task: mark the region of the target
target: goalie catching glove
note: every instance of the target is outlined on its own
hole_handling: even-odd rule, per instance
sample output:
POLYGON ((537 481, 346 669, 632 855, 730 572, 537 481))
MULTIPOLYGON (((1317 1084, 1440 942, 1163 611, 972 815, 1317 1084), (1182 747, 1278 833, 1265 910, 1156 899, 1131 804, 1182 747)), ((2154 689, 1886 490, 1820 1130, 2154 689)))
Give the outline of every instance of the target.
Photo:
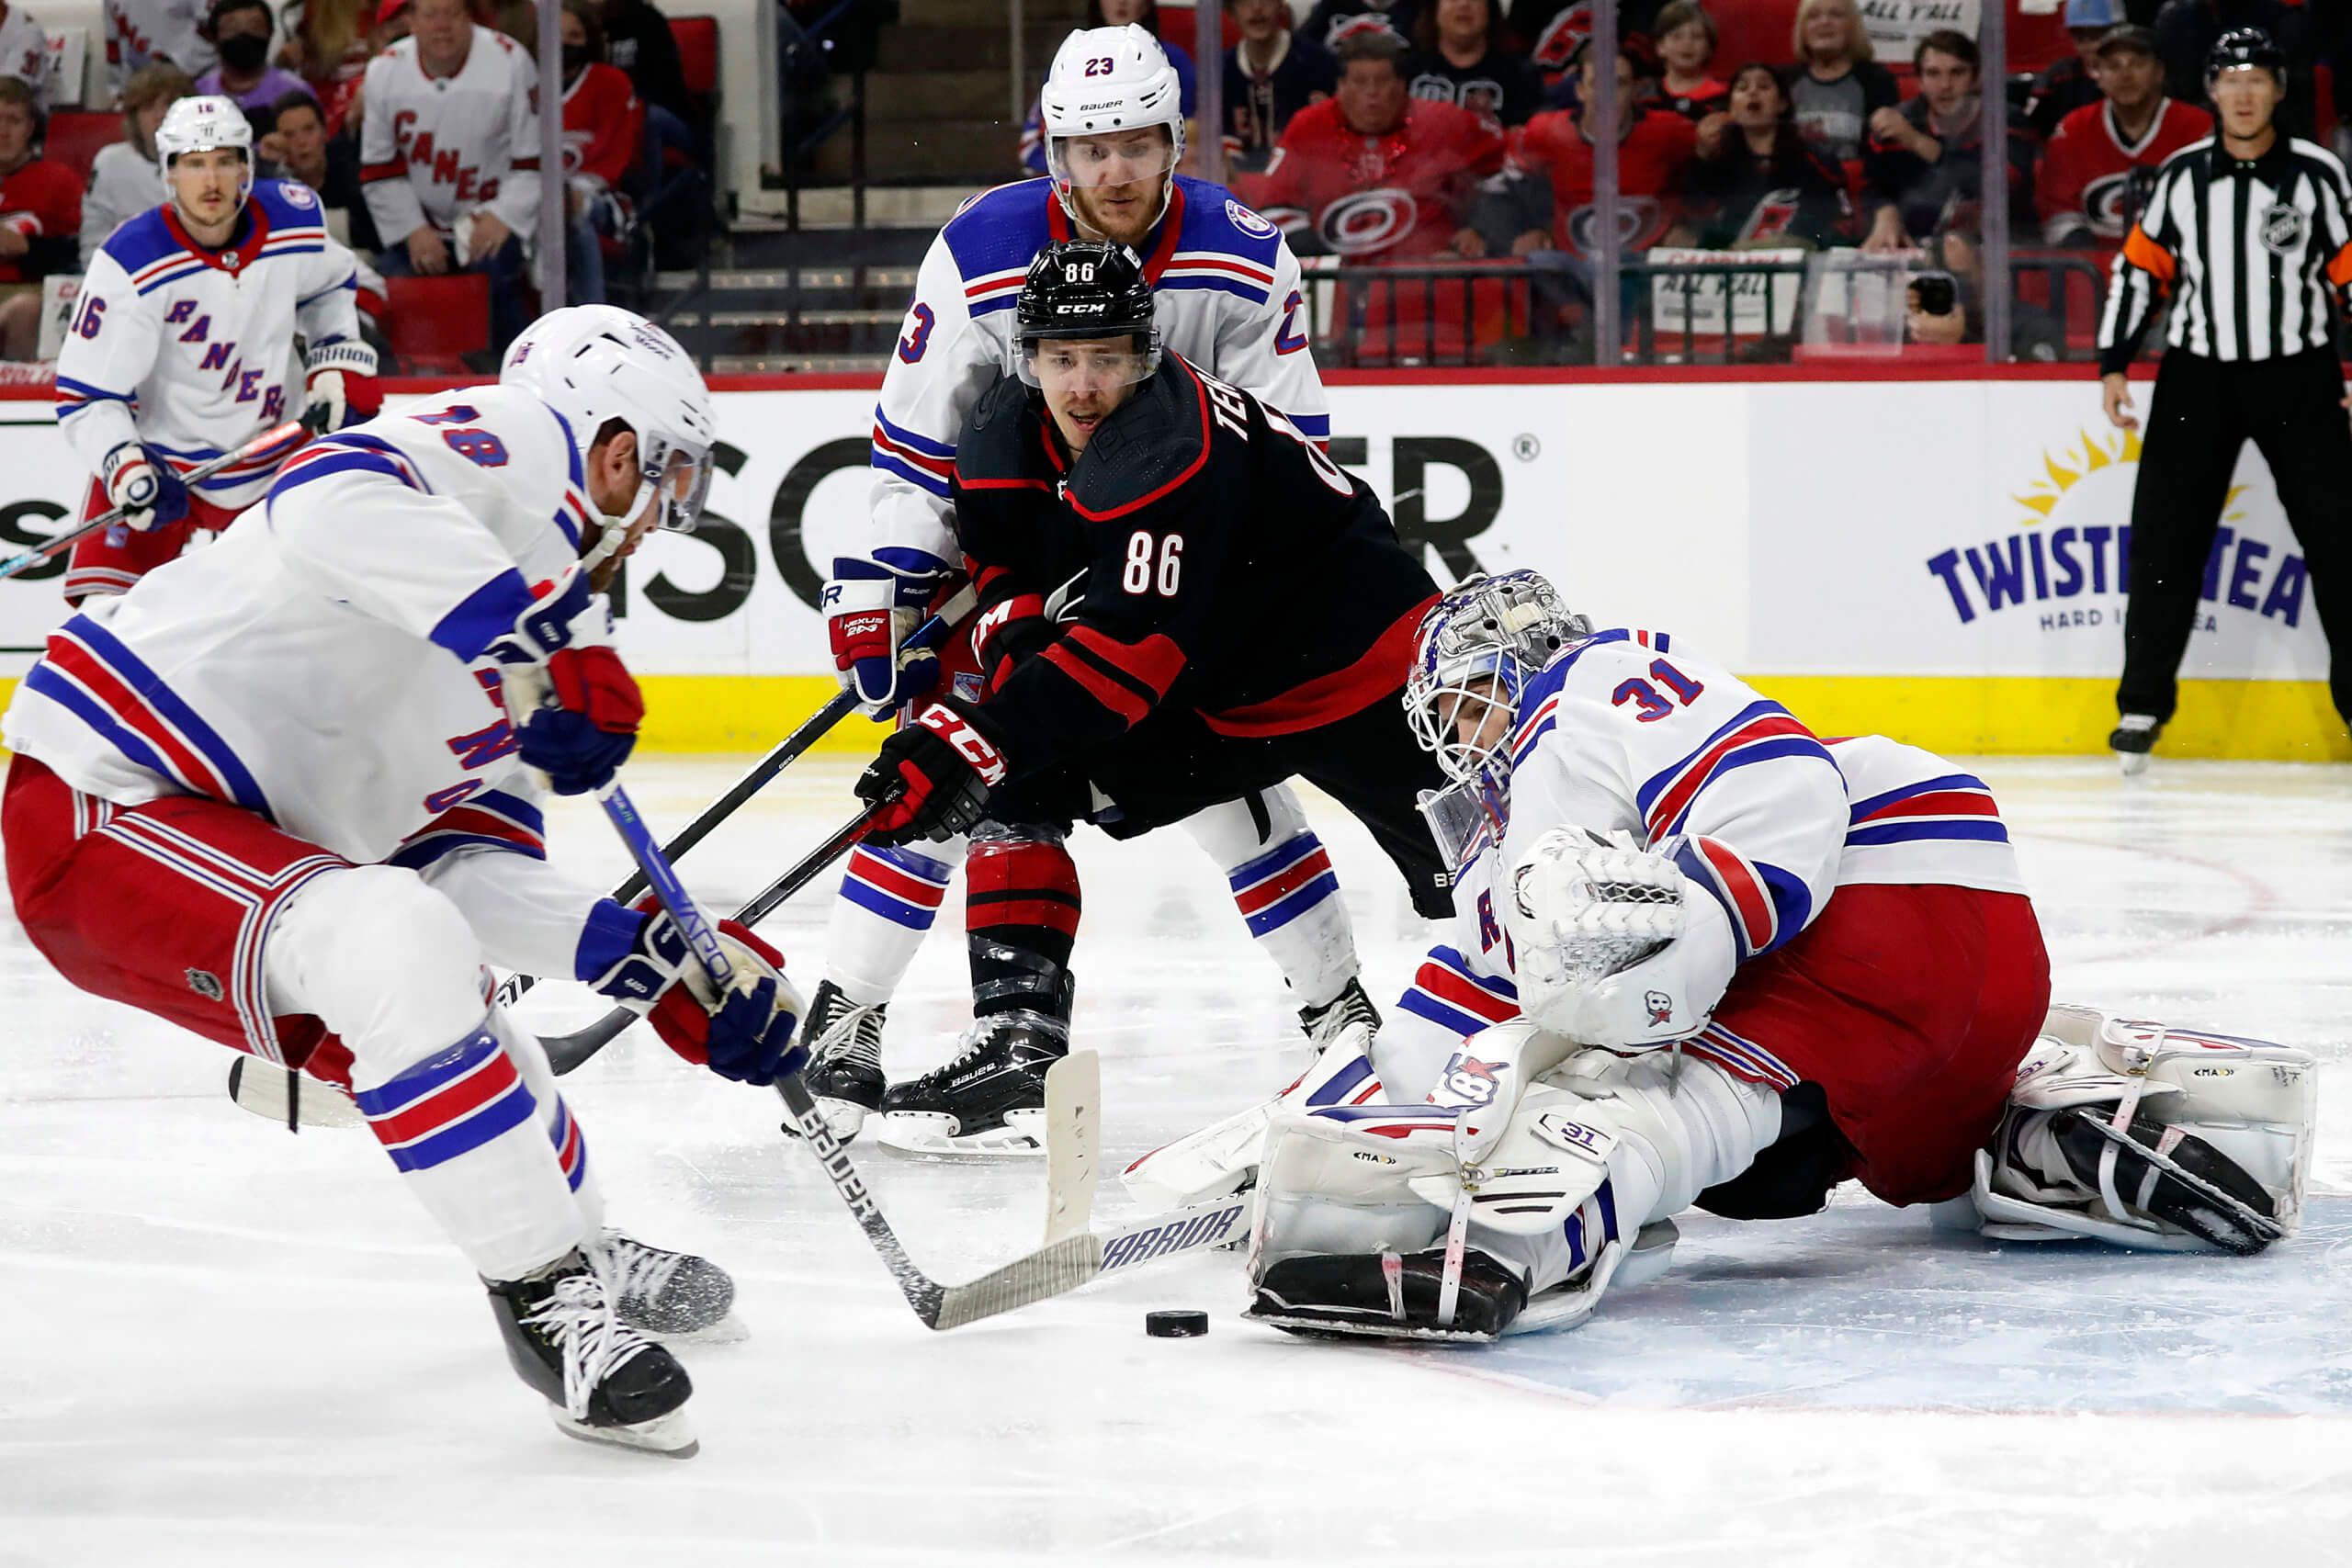
POLYGON ((543 584, 507 636, 492 644, 488 653, 500 662, 503 695, 523 761, 545 774, 558 794, 575 795, 595 791, 609 782, 633 748, 644 715, 642 694, 611 646, 609 602, 592 592, 588 573, 575 569, 552 584, 543 584))
POLYGON ((796 1038, 806 1005, 783 973, 784 958, 776 949, 736 920, 719 922, 719 940, 735 972, 734 984, 723 996, 715 992, 675 921, 648 897, 638 908, 625 908, 606 898, 594 907, 582 944, 583 968, 594 962, 602 967, 580 976, 601 993, 650 1018, 663 1043, 683 1058, 736 1081, 764 1087, 806 1066, 807 1052, 796 1038))
POLYGON ((1513 952, 1522 1015, 1573 1042, 1612 1048, 1660 1045, 1689 1036, 1702 1026, 1731 980, 1737 958, 1727 918, 1715 899, 1698 889, 1668 854, 1634 848, 1626 834, 1612 841, 1585 829, 1555 828, 1539 837, 1507 874, 1498 902, 1513 952))

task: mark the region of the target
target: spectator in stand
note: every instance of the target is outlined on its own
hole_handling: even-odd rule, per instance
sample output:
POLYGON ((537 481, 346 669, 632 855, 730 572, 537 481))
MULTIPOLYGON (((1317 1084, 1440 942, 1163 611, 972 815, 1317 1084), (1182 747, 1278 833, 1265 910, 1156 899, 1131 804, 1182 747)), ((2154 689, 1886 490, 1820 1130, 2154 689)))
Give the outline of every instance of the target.
POLYGON ((195 93, 193 81, 175 65, 158 62, 132 74, 123 92, 124 140, 101 147, 94 157, 83 199, 79 241, 80 259, 85 264, 120 222, 156 205, 162 176, 153 137, 170 104, 195 93))
POLYGON ((628 75, 641 101, 662 107, 691 127, 697 120, 685 81, 679 49, 666 16, 649 0, 602 0, 600 18, 606 41, 609 62, 628 75))
POLYGON ((1262 171, 1291 118, 1301 109, 1329 97, 1336 89, 1340 72, 1337 58, 1317 42, 1293 34, 1284 0, 1225 0, 1242 35, 1224 59, 1225 153, 1235 174, 1262 171))
POLYGON ((1302 28, 1304 35, 1336 53, 1347 39, 1365 29, 1390 34, 1409 47, 1424 0, 1317 0, 1302 28))
MULTIPOLYGON (((1591 31, 1591 0, 1510 0, 1509 14, 1510 30, 1535 64, 1552 93, 1547 99, 1549 106, 1572 107, 1573 82, 1568 79, 1577 52, 1591 31)), ((1619 39, 1655 37, 1658 30, 1657 17, 1661 15, 1661 0, 1620 0, 1617 6, 1619 39)))
POLYGON ((1682 217, 1669 243, 1719 250, 1794 245, 1820 249, 1853 243, 1853 211, 1842 172, 1815 151, 1797 130, 1791 104, 1774 69, 1758 62, 1740 66, 1728 87, 1729 111, 1710 116, 1697 130, 1698 156, 1684 171, 1681 187, 1682 217))
POLYGON ((1334 254, 1360 261, 1419 261, 1469 244, 1463 254, 1484 254, 1464 222, 1476 185, 1500 171, 1506 150, 1505 136, 1479 117, 1453 104, 1411 98, 1402 73, 1403 44, 1389 33, 1374 30, 1352 35, 1339 50, 1342 74, 1335 96, 1295 115, 1265 172, 1237 180, 1239 194, 1289 232, 1290 244, 1300 254, 1334 254))
POLYGON ((2035 78, 2025 109, 2025 120, 2035 135, 2046 142, 2067 115, 2100 101, 2098 43, 2122 20, 2116 0, 2067 0, 2064 19, 2075 52, 2057 60, 2035 78))
POLYGON ((203 35, 205 0, 103 0, 101 20, 110 93, 119 99, 131 73, 159 60, 176 65, 193 78, 209 72, 218 61, 214 50, 203 35))
POLYGON ((274 22, 267 0, 216 0, 206 22, 205 35, 217 51, 220 64, 196 80, 197 94, 230 97, 244 111, 257 140, 267 136, 274 127, 275 105, 287 92, 307 92, 301 78, 267 62, 274 22))
POLYGON ((2204 110, 2174 100, 2164 93, 2164 71, 2151 29, 2123 25, 2109 31, 2099 44, 2098 75, 2104 100, 2074 111, 2060 123, 2045 152, 2034 182, 2045 243, 2057 247, 2095 247, 2110 254, 2121 245, 2156 168, 2176 151, 2212 132, 2212 117, 2204 110))
POLYGON ((1856 0, 1801 0, 1792 34, 1795 62, 1783 75, 1799 130, 1821 155, 1842 166, 1851 185, 1857 185, 1873 117, 1901 101, 1901 92, 1892 73, 1876 61, 1856 0))
MULTIPOLYGON (((1508 176, 1482 201, 1476 227, 1484 243, 1491 243, 1506 233, 1512 256, 1555 248, 1586 259, 1592 254, 1598 66, 1589 39, 1577 56, 1580 109, 1541 113, 1512 137, 1508 176)), ((1637 253, 1656 243, 1674 220, 1673 192, 1696 150, 1697 128, 1677 113, 1647 107, 1642 100, 1641 54, 1631 46, 1622 46, 1616 62, 1618 115, 1620 226, 1623 254, 1637 253)))
MULTIPOLYGON (((2165 67, 2165 91, 2175 100, 2212 110, 2206 77, 2208 55, 2223 33, 2241 28, 2259 28, 2271 38, 2290 61, 2286 98, 2275 118, 2281 135, 2308 137, 2314 132, 2312 53, 2306 41, 2304 21, 2311 7, 2287 5, 2280 0, 2166 0, 2154 20, 2159 55, 2165 67)), ((2335 70, 2344 72, 2348 63, 2338 60, 2335 70)))
POLYGON ((375 7, 366 0, 298 0, 287 9, 287 35, 279 51, 278 63, 300 74, 322 108, 328 136, 339 137, 369 59, 384 45, 371 45, 375 7))
MULTIPOLYGON (((1180 107, 1184 118, 1187 148, 1193 147, 1197 130, 1197 81, 1193 59, 1185 48, 1162 37, 1157 0, 1088 0, 1085 28, 1140 26, 1155 39, 1179 78, 1180 107)), ((1020 164, 1035 175, 1047 173, 1042 130, 1042 110, 1035 99, 1022 130, 1018 150, 1020 164)), ((1191 173, 1190 152, 1179 171, 1191 173)))
POLYGON ((1541 76, 1524 55, 1508 48, 1501 0, 1438 0, 1422 10, 1416 25, 1417 51, 1404 62, 1409 93, 1417 98, 1452 103, 1477 114, 1499 130, 1521 126, 1540 110, 1544 86, 1541 76))
POLYGON ((37 281, 53 272, 70 272, 77 268, 82 183, 65 165, 36 157, 40 118, 35 90, 14 76, 0 76, 0 285, 27 287, 0 288, 0 344, 8 359, 30 359, 38 342, 40 301, 37 281))
POLYGON ((50 96, 48 37, 38 19, 21 5, 12 5, 0 0, 0 75, 21 81, 33 89, 38 105, 45 113, 50 96))
POLYGON ((566 273, 571 304, 604 303, 605 251, 608 241, 616 254, 626 236, 630 217, 623 191, 636 173, 644 144, 645 110, 627 75, 604 60, 605 41, 589 0, 564 0, 561 18, 564 168, 570 242, 566 273))
POLYGON ((412 0, 413 34, 370 63, 365 79, 360 173, 374 225, 388 243, 376 265, 388 276, 435 276, 457 268, 485 273, 490 280, 494 347, 502 351, 525 324, 520 293, 539 200, 539 128, 536 104, 537 70, 528 54, 503 34, 473 22, 465 0, 412 0))
MULTIPOLYGON (((1979 52, 1973 38, 1945 28, 1928 34, 1915 50, 1914 64, 1920 95, 1899 107, 1882 107, 1871 117, 1864 195, 1871 223, 1862 248, 1880 253, 1913 249, 1917 243, 1951 226, 1963 209, 1974 209, 1982 197, 1981 147, 1984 110, 1978 78, 1979 52)), ((2033 220, 2030 141, 2006 126, 2011 175, 2007 194, 2014 232, 2028 232, 2033 220)))
POLYGON ((363 284, 372 273, 371 261, 383 245, 365 198, 356 150, 349 138, 331 138, 326 131, 322 107, 306 88, 298 88, 283 96, 274 106, 275 128, 262 153, 282 164, 287 177, 302 183, 319 197, 329 232, 355 253, 362 270, 363 284))
POLYGON ((1674 0, 1660 10, 1656 20, 1656 49, 1662 70, 1658 86, 1659 106, 1700 124, 1727 109, 1730 85, 1708 73, 1718 44, 1716 23, 1697 0, 1674 0))

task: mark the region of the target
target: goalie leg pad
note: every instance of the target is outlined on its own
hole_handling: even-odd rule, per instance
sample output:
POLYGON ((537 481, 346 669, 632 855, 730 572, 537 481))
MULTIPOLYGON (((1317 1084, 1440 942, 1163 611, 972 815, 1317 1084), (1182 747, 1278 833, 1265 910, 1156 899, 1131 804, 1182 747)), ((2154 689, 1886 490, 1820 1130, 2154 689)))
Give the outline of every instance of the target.
POLYGON ((2298 1229, 2312 1147, 2316 1093, 2315 1059, 2307 1052, 2277 1043, 2109 1019, 2089 1009, 2061 1007, 2052 1009, 2047 1032, 2021 1065, 2011 1105, 1989 1149, 1979 1153, 1972 1201, 1986 1234, 2010 1240, 2088 1235, 2127 1247, 2256 1252, 2298 1229))
POLYGON ((1366 1054, 1371 1042, 1370 1029, 1358 1023, 1342 1032, 1281 1096, 1251 1106, 1143 1156, 1125 1169, 1122 1179, 1131 1191, 1155 1208, 1182 1207, 1241 1190, 1255 1177, 1268 1130, 1280 1108, 1308 1110, 1327 1106, 1361 1106, 1385 1100, 1385 1091, 1366 1054))

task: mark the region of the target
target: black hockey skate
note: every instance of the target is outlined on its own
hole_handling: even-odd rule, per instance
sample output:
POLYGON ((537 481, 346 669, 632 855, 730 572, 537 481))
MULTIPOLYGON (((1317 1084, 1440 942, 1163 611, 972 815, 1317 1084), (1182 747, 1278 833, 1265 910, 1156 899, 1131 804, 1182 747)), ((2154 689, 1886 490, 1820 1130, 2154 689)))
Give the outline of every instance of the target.
POLYGON ((1437 1319, 1445 1263, 1442 1248, 1407 1255, 1317 1255, 1283 1259, 1268 1269, 1245 1316, 1302 1337, 1322 1338, 1383 1337, 1485 1342, 1504 1334, 1527 1303, 1525 1284, 1514 1271, 1480 1250, 1466 1249, 1452 1324, 1440 1327, 1437 1319))
POLYGON ((1372 1034, 1378 1034, 1383 1018, 1357 978, 1351 978, 1340 995, 1328 1004, 1300 1008, 1298 1014, 1302 1030, 1318 1053, 1352 1024, 1364 1023, 1372 1034))
MULTIPOLYGON (((812 1059, 802 1078, 834 1137, 845 1145, 856 1137, 867 1117, 880 1111, 888 1084, 878 1058, 888 1004, 853 1004, 831 980, 820 984, 803 1027, 812 1059)), ((783 1126, 787 1135, 798 1136, 797 1128, 788 1120, 783 1126)))
POLYGON ((484 1281, 513 1368, 526 1383, 547 1399, 553 1423, 568 1436, 680 1458, 692 1457, 699 1447, 682 1408, 693 1392, 690 1379, 670 1352, 616 1317, 605 1279, 576 1249, 531 1276, 514 1281, 484 1281))
POLYGON ((2126 1135, 2110 1125, 2114 1107, 2094 1105, 2060 1111, 2052 1117, 2051 1127, 2070 1171, 2091 1193, 2099 1191, 2098 1168, 2103 1151, 2111 1144, 2120 1149, 2113 1178, 2117 1193, 2130 1208, 2180 1228, 2227 1252, 2242 1256, 2257 1254, 2286 1233, 2277 1221, 2274 1199, 2233 1160, 2200 1137, 2183 1134, 2167 1152, 2157 1154, 2169 1127, 2143 1114, 2134 1118, 2126 1135))
POLYGON ((707 1342, 729 1342, 746 1337, 740 1323, 730 1315, 736 1287, 727 1271, 704 1258, 653 1247, 608 1228, 602 1235, 616 1316, 624 1324, 646 1333, 672 1338, 692 1337, 707 1342))
POLYGON ((906 1154, 1041 1156, 1045 1152, 1046 1072, 1068 1053, 1068 1023, 1026 1009, 985 1016, 969 1026, 957 1055, 944 1066, 912 1081, 893 1086, 883 1098, 879 1143, 906 1154))
POLYGON ((2164 728, 2164 721, 2145 714, 2124 714, 2108 739, 2109 747, 2117 755, 2122 774, 2132 776, 2143 772, 2149 764, 2151 752, 2164 728))

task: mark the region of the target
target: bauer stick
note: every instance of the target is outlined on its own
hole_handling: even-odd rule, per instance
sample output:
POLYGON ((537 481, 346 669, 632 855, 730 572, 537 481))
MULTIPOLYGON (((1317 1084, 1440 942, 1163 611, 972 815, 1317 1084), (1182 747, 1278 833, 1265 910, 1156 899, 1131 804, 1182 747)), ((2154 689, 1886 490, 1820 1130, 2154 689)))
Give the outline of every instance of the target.
MULTIPOLYGON (((253 459, 287 442, 308 437, 308 430, 299 421, 283 423, 264 432, 233 451, 207 461, 178 476, 181 483, 190 488, 231 466, 253 459)), ((93 534, 118 523, 130 509, 119 506, 0 562, 0 581, 13 577, 93 534)))
MULTIPOLYGON (((859 705, 854 692, 843 689, 749 769, 732 786, 661 850, 671 862, 683 856, 823 737, 859 705)), ((901 659, 906 649, 936 649, 954 627, 976 605, 976 597, 967 587, 950 598, 901 644, 901 659)), ((580 1053, 571 1066, 576 1066, 624 1028, 608 1018, 577 1034, 553 1038, 582 1043, 610 1023, 613 1029, 586 1046, 572 1045, 580 1053)), ((537 983, 537 976, 516 973, 503 981, 496 995, 497 1006, 511 1007, 537 983)), ((624 905, 646 890, 647 878, 641 871, 631 873, 609 896, 624 905)), ((571 1070, 559 1061, 558 1073, 571 1070)))
MULTIPOLYGON (((861 812, 738 911, 734 919, 747 926, 754 925, 824 872, 865 834, 872 812, 861 812)), ((571 1034, 540 1038, 554 1072, 560 1077, 577 1068, 641 1018, 639 1012, 619 1006, 588 1027, 571 1034)))
MULTIPOLYGON (((949 1329, 1065 1292, 1094 1278, 1102 1267, 1102 1242, 1090 1231, 1067 1236, 965 1285, 942 1285, 915 1267, 821 1114, 798 1074, 793 1074, 775 1085, 800 1133, 919 1317, 933 1330, 949 1329)), ((596 795, 662 905, 680 928, 696 962, 719 994, 731 987, 736 974, 710 921, 693 902, 616 778, 596 795)), ((1090 1094, 1071 1108, 1070 1119, 1082 1122, 1096 1111, 1090 1094)), ((1092 1147, 1091 1129, 1080 1129, 1084 1146, 1092 1147)), ((1049 1126, 1049 1139, 1069 1130, 1049 1126)))

